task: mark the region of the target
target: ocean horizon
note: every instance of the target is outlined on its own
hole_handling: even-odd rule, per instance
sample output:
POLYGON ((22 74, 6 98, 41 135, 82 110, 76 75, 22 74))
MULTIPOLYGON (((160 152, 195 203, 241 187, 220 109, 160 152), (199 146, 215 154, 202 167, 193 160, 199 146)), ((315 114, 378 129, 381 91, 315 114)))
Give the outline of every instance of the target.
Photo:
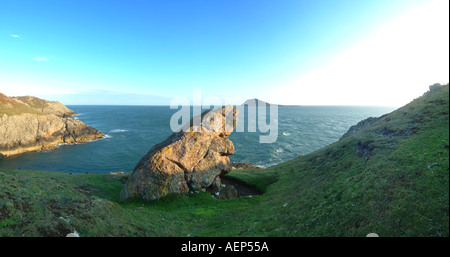
MULTIPOLYGON (((172 109, 166 105, 68 105, 67 107, 79 114, 75 118, 99 130, 105 134, 104 138, 85 143, 69 145, 62 144, 49 151, 26 152, 16 156, 7 157, 0 160, 0 168, 9 169, 22 169, 82 173, 94 173, 127 172, 132 171, 137 162, 155 145, 165 140, 172 132, 170 126, 170 118, 180 109, 172 109)), ((247 117, 241 122, 245 122, 245 132, 234 131, 229 137, 235 147, 235 154, 230 156, 231 162, 241 162, 264 168, 279 164, 312 152, 337 141, 351 126, 368 117, 377 117, 393 111, 396 107, 366 106, 294 106, 278 105, 278 135, 276 141, 272 143, 259 143, 259 136, 265 133, 255 132, 249 132, 247 128, 247 117)))

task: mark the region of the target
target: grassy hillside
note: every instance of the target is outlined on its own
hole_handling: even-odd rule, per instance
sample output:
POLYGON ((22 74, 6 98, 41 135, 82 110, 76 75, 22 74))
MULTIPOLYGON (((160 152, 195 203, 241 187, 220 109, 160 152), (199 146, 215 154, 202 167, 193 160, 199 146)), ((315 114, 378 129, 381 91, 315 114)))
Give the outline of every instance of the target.
POLYGON ((0 94, 0 116, 5 115, 3 114, 10 115, 18 115, 24 113, 38 114, 42 115, 44 114, 33 107, 28 105, 24 103, 18 99, 10 97, 7 96, 1 93, 0 94))
POLYGON ((119 195, 125 175, 71 174, 37 171, 17 170, 0 170, 0 236, 62 236, 75 230, 82 236, 365 236, 373 231, 381 236, 449 236, 449 85, 432 91, 353 134, 315 152, 276 166, 261 170, 233 170, 228 176, 244 181, 263 191, 263 195, 226 200, 219 200, 204 192, 185 195, 171 195, 159 201, 148 202, 137 200, 119 202, 119 195))
POLYGON ((14 115, 18 115, 26 113, 33 114, 43 115, 48 114, 53 114, 62 117, 72 116, 77 114, 62 104, 56 101, 49 101, 35 97, 31 96, 9 97, 1 93, 0 94, 0 116, 7 115, 9 116, 14 115))

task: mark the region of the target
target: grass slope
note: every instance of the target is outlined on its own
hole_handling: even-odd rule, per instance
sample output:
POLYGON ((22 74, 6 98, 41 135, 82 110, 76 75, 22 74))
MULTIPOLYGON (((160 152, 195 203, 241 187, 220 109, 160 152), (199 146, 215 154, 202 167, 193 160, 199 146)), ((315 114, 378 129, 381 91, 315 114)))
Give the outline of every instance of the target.
POLYGON ((43 115, 44 113, 35 109, 35 106, 31 106, 24 103, 20 101, 20 99, 9 97, 1 93, 0 94, 0 116, 6 115, 10 116, 13 115, 17 115, 25 113, 27 113, 43 115))
POLYGON ((233 170, 229 176, 255 186, 265 194, 226 200, 217 200, 206 192, 184 195, 171 195, 158 201, 147 202, 139 200, 120 202, 119 195, 125 175, 74 174, 21 170, 0 170, 0 236, 63 236, 75 230, 82 236, 365 236, 373 231, 381 236, 449 236, 449 92, 448 85, 432 91, 353 134, 315 152, 264 170, 233 170))

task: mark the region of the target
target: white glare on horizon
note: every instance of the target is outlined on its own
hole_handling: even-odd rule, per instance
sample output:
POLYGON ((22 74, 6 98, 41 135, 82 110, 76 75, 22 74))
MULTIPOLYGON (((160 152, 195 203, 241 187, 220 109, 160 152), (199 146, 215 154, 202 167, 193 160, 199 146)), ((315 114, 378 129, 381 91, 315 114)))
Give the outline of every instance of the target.
MULTIPOLYGON (((162 85, 144 80, 136 79, 137 83, 133 82, 133 76, 125 76, 126 72, 115 74, 105 74, 83 70, 63 70, 67 63, 61 63, 51 55, 41 56, 36 53, 26 57, 27 61, 24 66, 29 68, 31 72, 26 72, 6 66, 0 71, 0 92, 10 96, 32 95, 53 100, 67 101, 71 104, 93 100, 98 92, 104 90, 120 96, 112 98, 108 104, 138 103, 143 104, 155 104, 154 98, 144 101, 133 101, 134 97, 142 98, 152 94, 162 100, 158 104, 179 94, 186 94, 189 90, 183 91, 179 88, 201 87, 207 96, 225 97, 213 94, 223 93, 234 98, 238 96, 244 99, 258 98, 271 103, 299 105, 359 105, 402 106, 425 92, 431 84, 438 83, 445 84, 449 82, 449 0, 430 0, 401 14, 393 19, 380 24, 375 30, 368 32, 369 36, 349 46, 347 50, 328 57, 328 61, 317 69, 302 60, 298 60, 302 67, 308 67, 300 69, 294 66, 284 70, 290 75, 278 74, 279 78, 264 76, 254 79, 251 74, 242 78, 230 78, 232 82, 212 81, 213 85, 183 85, 184 81, 178 83, 162 85), (239 90, 218 90, 236 84, 242 84, 239 90), (93 98, 78 99, 74 95, 88 95, 93 98), (259 80, 267 79, 262 83, 253 82, 259 80)), ((23 39, 21 31, 16 34, 5 33, 11 37, 23 39)), ((169 74, 175 77, 179 74, 169 74)), ((203 77, 204 73, 197 75, 203 77)))
POLYGON ((268 94, 266 99, 272 102, 281 102, 289 104, 308 105, 373 105, 400 106, 406 104, 426 91, 429 85, 436 83, 445 84, 449 82, 449 1, 433 1, 408 11, 387 24, 382 25, 367 38, 356 44, 347 51, 337 56, 325 65, 285 84, 277 87, 275 91, 268 94))

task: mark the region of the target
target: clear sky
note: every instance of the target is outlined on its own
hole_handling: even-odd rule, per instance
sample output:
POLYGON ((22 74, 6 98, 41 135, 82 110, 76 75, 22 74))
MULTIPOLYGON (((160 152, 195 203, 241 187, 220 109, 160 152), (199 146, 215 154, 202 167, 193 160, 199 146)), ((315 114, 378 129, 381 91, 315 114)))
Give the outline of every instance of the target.
POLYGON ((172 98, 178 96, 192 97, 193 89, 200 89, 203 96, 258 98, 272 103, 306 105, 402 105, 425 92, 434 82, 449 83, 449 0, 443 0, 291 0, 163 0, 90 1, 78 0, 1 0, 0 5, 0 92, 10 95, 33 95, 70 104, 169 104, 172 98))

